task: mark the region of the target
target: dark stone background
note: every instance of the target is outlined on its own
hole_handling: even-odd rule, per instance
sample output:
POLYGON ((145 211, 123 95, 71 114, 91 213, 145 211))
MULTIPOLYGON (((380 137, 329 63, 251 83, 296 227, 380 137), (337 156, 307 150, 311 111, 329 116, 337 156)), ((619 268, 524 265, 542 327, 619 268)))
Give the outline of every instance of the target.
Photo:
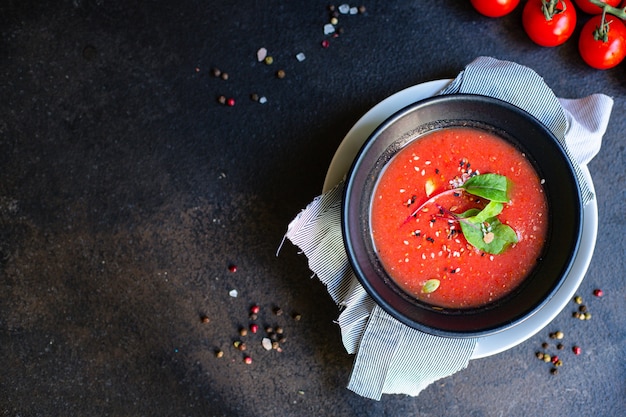
MULTIPOLYGON (((591 70, 579 58, 575 38, 558 48, 542 48, 530 43, 521 26, 521 7, 501 20, 481 17, 464 1, 368 1, 366 14, 339 17, 344 31, 326 50, 319 45, 329 18, 326 1, 234 1, 4 0, 0 6, 0 410, 2 416, 541 416, 617 416, 626 414, 626 358, 624 200, 625 64, 608 71, 591 70), (560 97, 576 98, 599 92, 615 97, 615 106, 600 154, 589 165, 598 195, 600 222, 596 253, 580 291, 594 316, 588 323, 572 319, 573 304, 537 335, 505 353, 471 362, 466 370, 429 386, 419 397, 386 396, 379 402, 363 399, 346 389, 353 358, 344 351, 335 321, 339 312, 294 246, 287 242, 276 257, 287 223, 320 192, 327 167, 343 136, 365 111, 394 92, 423 81, 452 77, 480 54, 513 61, 535 68, 560 97), (262 307, 258 323, 285 327, 284 352, 264 351, 260 345, 261 333, 247 336, 253 365, 245 365, 232 344, 248 321, 248 307, 256 302, 262 307), (565 363, 557 377, 533 355, 557 328, 566 332, 566 342, 581 344, 583 354, 561 353, 565 363), (256 50, 265 46, 276 61, 270 66, 256 62, 256 50), (237 98, 234 108, 218 104, 218 95, 237 98), (210 76, 213 66, 230 73, 227 81, 210 76), (268 97, 264 106, 249 99, 251 92, 268 97), (598 286, 607 294, 599 300, 591 295, 598 286), (304 63, 294 59, 298 51, 307 54, 304 63), (275 77, 278 68, 287 71, 284 80, 275 77), (272 314, 273 307, 283 308, 282 316, 272 314), (237 273, 227 271, 230 263, 238 265, 237 273), (240 292, 236 299, 227 294, 232 288, 240 292), (302 321, 291 319, 294 312, 302 313, 302 321), (216 349, 224 350, 224 358, 213 356, 216 349)), ((580 14, 577 35, 587 16, 580 14)))

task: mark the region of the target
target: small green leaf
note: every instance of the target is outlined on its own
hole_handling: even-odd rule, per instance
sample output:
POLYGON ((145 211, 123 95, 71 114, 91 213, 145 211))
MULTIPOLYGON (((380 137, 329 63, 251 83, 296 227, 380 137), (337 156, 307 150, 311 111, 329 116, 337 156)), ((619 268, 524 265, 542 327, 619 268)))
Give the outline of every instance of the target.
POLYGON ((486 221, 491 218, 493 218, 500 214, 503 209, 503 204, 498 202, 490 201, 479 213, 468 219, 474 223, 482 223, 486 221))
POLYGON ((466 192, 496 202, 505 203, 509 201, 508 191, 510 187, 510 183, 507 177, 499 174, 481 174, 470 178, 461 186, 466 192))
POLYGON ((484 252, 492 254, 501 254, 510 244, 517 243, 518 240, 515 232, 510 226, 503 224, 495 217, 491 217, 482 222, 475 223, 471 219, 461 219, 460 223, 462 231, 467 241, 476 248, 484 252), (487 232, 483 229, 487 224, 490 230, 487 232))
POLYGON ((438 289, 440 285, 440 280, 436 279, 429 279, 423 284, 421 292, 426 294, 431 293, 438 289))

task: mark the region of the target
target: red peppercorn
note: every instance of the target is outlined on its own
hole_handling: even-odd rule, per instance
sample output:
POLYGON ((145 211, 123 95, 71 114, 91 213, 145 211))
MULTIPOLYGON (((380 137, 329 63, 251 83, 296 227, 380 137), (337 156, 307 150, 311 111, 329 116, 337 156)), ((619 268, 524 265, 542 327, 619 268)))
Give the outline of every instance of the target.
POLYGON ((575 355, 580 355, 581 353, 581 348, 578 346, 573 346, 572 350, 575 355))
POLYGON ((602 297, 603 295, 603 291, 600 289, 595 289, 593 293, 594 295, 594 296, 598 297, 602 297))
POLYGON ((228 266, 228 270, 233 273, 237 271, 237 266, 233 264, 231 264, 228 266))
POLYGON ((258 325, 256 323, 252 323, 250 326, 250 331, 253 333, 257 333, 258 329, 258 325))

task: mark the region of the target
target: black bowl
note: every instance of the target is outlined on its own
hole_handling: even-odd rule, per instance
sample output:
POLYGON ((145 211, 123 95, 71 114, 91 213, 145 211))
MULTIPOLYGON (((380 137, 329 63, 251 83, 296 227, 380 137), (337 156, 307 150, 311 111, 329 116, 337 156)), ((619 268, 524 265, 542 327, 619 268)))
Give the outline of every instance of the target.
POLYGON ((581 193, 570 161, 558 141, 549 129, 527 112, 506 102, 485 96, 460 94, 437 96, 420 101, 401 110, 382 123, 365 142, 354 161, 347 177, 342 206, 342 228, 347 255, 358 279, 375 302, 391 315, 408 326, 431 334, 448 337, 476 337, 489 335, 512 327, 536 313, 557 291, 567 276, 577 253, 582 231, 582 206, 581 193), (370 229, 370 214, 371 198, 380 173, 393 156, 408 143, 429 131, 455 126, 468 126, 487 130, 505 139, 525 153, 542 179, 545 179, 544 190, 548 201, 549 227, 542 257, 523 283, 508 295, 490 304, 478 308, 456 309, 436 307, 416 299, 399 288, 386 272, 376 255, 370 229))

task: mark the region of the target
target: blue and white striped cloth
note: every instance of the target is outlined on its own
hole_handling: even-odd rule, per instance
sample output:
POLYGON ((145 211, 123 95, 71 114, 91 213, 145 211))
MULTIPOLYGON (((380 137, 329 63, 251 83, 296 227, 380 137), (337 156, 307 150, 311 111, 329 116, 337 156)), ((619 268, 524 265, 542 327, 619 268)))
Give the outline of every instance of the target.
MULTIPOLYGON (((466 368, 476 346, 477 338, 445 338, 427 334, 404 325, 382 310, 367 294, 354 275, 345 251, 341 229, 341 202, 344 182, 317 198, 289 224, 286 237, 307 256, 310 268, 325 286, 332 298, 342 310, 338 320, 345 349, 349 354, 356 354, 348 388, 361 396, 379 400, 383 394, 403 394, 415 396, 433 382, 466 368)), ((568 151, 576 169, 585 204, 593 199, 593 195, 578 166, 585 165, 599 152, 602 138, 608 124, 613 102, 611 98, 601 94, 596 94, 580 99, 561 99, 556 97, 540 76, 530 69, 518 64, 487 57, 480 57, 466 67, 451 84, 444 89, 440 94, 463 93, 481 94, 501 99, 528 111, 550 128, 568 151)))

